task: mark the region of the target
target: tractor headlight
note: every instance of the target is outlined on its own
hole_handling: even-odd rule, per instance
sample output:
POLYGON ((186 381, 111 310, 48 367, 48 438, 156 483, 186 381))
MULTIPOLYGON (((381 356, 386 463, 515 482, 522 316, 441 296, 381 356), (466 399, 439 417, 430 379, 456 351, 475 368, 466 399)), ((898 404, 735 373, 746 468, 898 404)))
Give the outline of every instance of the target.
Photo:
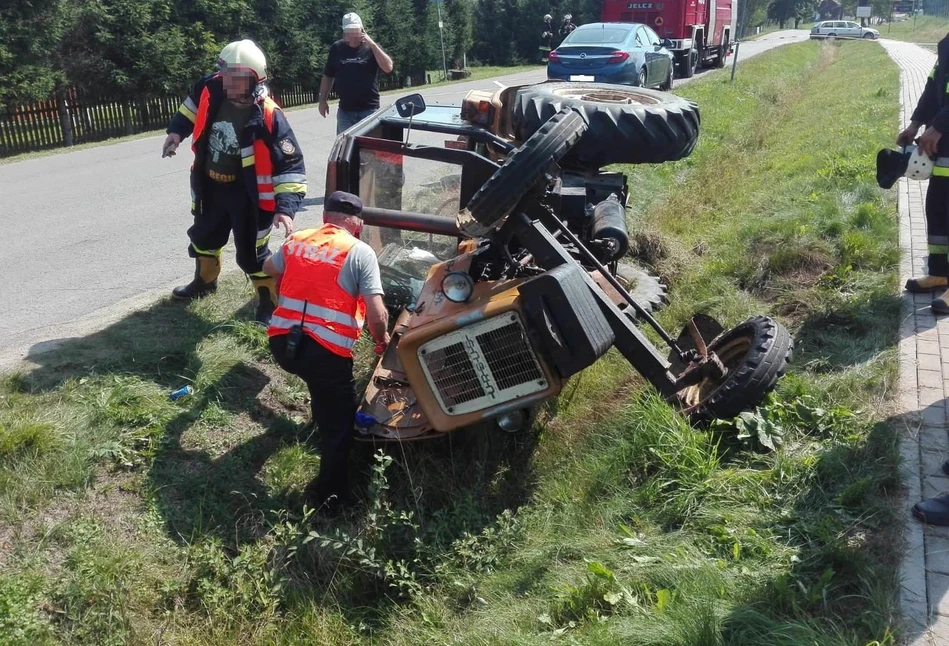
POLYGON ((441 283, 441 288, 447 298, 451 301, 457 303, 463 303, 468 301, 473 293, 474 285, 474 281, 468 273, 460 271, 454 271, 446 274, 441 283))
POLYGON ((523 431, 529 425, 530 417, 529 411, 525 410, 515 410, 503 414, 495 420, 497 427, 504 432, 513 434, 523 431))

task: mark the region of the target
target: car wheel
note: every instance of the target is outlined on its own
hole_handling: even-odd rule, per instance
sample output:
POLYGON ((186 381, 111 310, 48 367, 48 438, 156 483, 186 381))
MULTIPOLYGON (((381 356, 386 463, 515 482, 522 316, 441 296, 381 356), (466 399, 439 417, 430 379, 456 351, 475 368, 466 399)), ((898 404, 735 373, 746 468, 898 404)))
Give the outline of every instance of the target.
POLYGON ((831 33, 827 35, 827 39, 836 39, 837 36, 836 33, 831 33))
POLYGON ((874 39, 874 35, 871 33, 867 33, 863 35, 864 40, 865 39, 874 39))
POLYGON ((670 93, 619 85, 570 82, 566 83, 547 83, 526 87, 518 91, 512 107, 512 120, 515 136, 524 141, 545 124, 550 117, 568 106, 584 115, 590 128, 578 145, 563 158, 563 165, 575 168, 601 168, 613 163, 660 163, 682 159, 691 153, 697 141, 700 124, 699 108, 695 103, 670 93))
POLYGON ((639 72, 638 82, 638 86, 643 88, 647 87, 647 73, 645 67, 639 72))
POLYGON ((718 49, 717 57, 715 63, 715 68, 724 68, 726 64, 726 60, 729 46, 729 43, 727 37, 723 42, 723 43, 718 49))
POLYGON ((698 66, 698 54, 697 50, 693 49, 688 52, 687 59, 683 61, 684 65, 683 74, 684 78, 692 78, 696 73, 698 66))

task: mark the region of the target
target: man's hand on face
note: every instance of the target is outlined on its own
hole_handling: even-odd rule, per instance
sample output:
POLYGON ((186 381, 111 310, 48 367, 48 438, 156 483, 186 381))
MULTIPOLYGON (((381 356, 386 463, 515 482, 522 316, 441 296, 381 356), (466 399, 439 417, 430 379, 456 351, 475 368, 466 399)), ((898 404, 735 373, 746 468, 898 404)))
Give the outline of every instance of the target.
POLYGON ((375 45, 375 43, 372 38, 368 36, 368 34, 364 31, 362 31, 361 36, 361 43, 365 44, 371 48, 375 45))
POLYGON ((942 135, 939 131, 929 126, 919 140, 919 148, 925 153, 932 157, 936 156, 937 147, 942 135))

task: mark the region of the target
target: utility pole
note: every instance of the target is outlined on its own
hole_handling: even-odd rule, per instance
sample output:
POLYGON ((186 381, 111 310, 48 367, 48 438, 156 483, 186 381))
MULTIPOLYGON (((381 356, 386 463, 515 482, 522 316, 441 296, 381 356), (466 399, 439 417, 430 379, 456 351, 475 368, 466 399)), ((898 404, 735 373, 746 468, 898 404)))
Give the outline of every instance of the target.
POLYGON ((440 8, 441 2, 440 0, 436 0, 436 5, 439 31, 440 35, 441 47, 443 62, 444 79, 448 81, 448 75, 447 60, 445 50, 443 32, 443 23, 440 8))
POLYGON ((737 27, 737 33, 738 37, 735 41, 735 47, 733 59, 733 63, 730 82, 734 82, 738 58, 740 43, 743 36, 744 21, 748 0, 744 0, 739 11, 737 27))

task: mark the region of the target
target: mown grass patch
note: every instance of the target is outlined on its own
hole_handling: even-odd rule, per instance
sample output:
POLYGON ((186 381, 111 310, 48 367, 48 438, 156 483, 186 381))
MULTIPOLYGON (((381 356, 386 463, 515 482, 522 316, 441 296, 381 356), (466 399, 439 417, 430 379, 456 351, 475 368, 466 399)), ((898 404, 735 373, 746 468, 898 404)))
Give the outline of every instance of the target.
POLYGON ((906 20, 875 26, 880 32, 881 38, 888 38, 918 43, 933 44, 938 43, 949 31, 949 17, 937 16, 926 16, 920 15, 915 18, 911 15, 906 20))
MULTIPOLYGON (((680 91, 702 105, 703 136, 692 158, 660 167, 626 168, 634 194, 635 254, 669 280, 673 301, 659 318, 674 331, 695 311, 708 312, 730 325, 761 311, 777 316, 795 332, 797 359, 772 400, 736 421, 697 432, 657 398, 614 352, 569 383, 562 397, 542 411, 535 432, 514 438, 474 429, 437 442, 390 447, 383 455, 363 446, 352 456, 359 507, 332 523, 303 512, 299 492, 319 465, 302 386, 270 363, 262 333, 248 325, 250 288, 231 278, 214 297, 186 307, 164 301, 86 339, 70 341, 0 385, 0 546, 0 627, 17 643, 136 643, 215 644, 369 643, 751 645, 895 644, 895 558, 900 523, 887 503, 898 487, 896 440, 887 403, 895 373, 897 231, 893 203, 873 186, 873 155, 892 138, 898 106, 898 73, 879 47, 809 42, 782 48, 746 62, 734 86, 719 72, 680 91), (166 395, 187 382, 196 394, 171 403, 166 395)), ((357 363, 364 372, 372 360, 370 344, 362 343, 357 363)))

